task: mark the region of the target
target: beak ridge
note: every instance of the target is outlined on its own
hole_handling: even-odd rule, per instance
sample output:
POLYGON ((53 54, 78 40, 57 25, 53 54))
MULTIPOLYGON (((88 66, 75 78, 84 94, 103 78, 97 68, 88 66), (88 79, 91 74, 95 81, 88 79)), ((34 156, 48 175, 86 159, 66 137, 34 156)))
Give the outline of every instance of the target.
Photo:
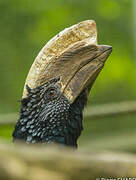
POLYGON ((111 54, 112 50, 112 46, 106 45, 98 45, 98 47, 100 55, 98 58, 100 61, 104 63, 110 54, 111 54))

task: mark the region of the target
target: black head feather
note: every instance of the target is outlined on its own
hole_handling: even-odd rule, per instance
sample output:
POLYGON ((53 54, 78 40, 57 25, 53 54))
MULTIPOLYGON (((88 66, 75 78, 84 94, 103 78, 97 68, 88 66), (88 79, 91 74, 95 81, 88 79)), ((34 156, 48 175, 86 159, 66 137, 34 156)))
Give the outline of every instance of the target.
POLYGON ((32 90, 29 86, 26 87, 28 92, 28 97, 21 100, 21 107, 20 116, 19 120, 16 125, 13 134, 14 140, 22 140, 28 143, 59 143, 71 146, 77 146, 77 140, 80 135, 83 128, 82 123, 83 118, 82 113, 85 104, 87 100, 86 93, 82 92, 79 96, 74 102, 73 104, 70 104, 66 97, 61 93, 57 84, 59 79, 55 78, 47 83, 32 90))

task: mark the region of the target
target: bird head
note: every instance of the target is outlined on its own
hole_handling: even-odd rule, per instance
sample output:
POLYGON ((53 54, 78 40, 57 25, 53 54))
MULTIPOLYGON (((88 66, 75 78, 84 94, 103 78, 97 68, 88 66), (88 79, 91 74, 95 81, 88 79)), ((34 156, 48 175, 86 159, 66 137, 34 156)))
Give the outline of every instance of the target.
POLYGON ((82 112, 87 101, 88 95, 95 80, 105 64, 105 62, 112 50, 111 46, 101 45, 97 45, 97 33, 95 21, 88 20, 75 25, 61 32, 47 43, 40 52, 34 62, 28 74, 24 88, 23 96, 21 102, 22 102, 19 121, 17 123, 13 135, 14 139, 24 140, 28 143, 34 143, 38 142, 45 143, 51 143, 55 142, 72 146, 77 146, 77 140, 83 128, 82 125, 82 112))

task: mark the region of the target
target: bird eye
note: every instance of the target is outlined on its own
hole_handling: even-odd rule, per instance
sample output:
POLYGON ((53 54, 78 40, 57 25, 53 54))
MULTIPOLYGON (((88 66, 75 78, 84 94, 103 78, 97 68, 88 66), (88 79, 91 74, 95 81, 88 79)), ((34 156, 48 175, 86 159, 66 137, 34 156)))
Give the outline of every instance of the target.
POLYGON ((49 90, 48 95, 50 96, 54 96, 56 92, 56 90, 52 88, 52 89, 49 90))
POLYGON ((48 89, 45 94, 46 94, 46 96, 49 100, 49 98, 53 98, 57 97, 58 92, 57 94, 57 89, 53 87, 52 87, 48 89))

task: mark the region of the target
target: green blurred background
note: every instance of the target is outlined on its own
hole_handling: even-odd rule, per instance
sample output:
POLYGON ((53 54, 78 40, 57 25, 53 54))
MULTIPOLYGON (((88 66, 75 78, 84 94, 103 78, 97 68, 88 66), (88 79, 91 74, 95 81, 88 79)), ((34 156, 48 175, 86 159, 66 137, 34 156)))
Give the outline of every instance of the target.
MULTIPOLYGON (((135 79, 136 71, 136 52, 135 54, 136 42, 135 32, 136 26, 136 4, 135 0, 86 0, 82 1, 78 0, 58 0, 54 1, 48 0, 24 0, 20 1, 16 0, 0 0, 0 14, 1 18, 0 23, 0 83, 0 112, 1 114, 5 113, 18 112, 19 110, 20 103, 17 102, 21 97, 25 79, 31 65, 34 59, 40 50, 49 39, 65 28, 84 20, 91 19, 96 20, 98 31, 98 40, 99 44, 105 44, 113 46, 113 52, 106 64, 103 70, 92 89, 88 104, 90 105, 124 101, 136 100, 136 77, 135 79)), ((81 147, 88 146, 88 147, 103 148, 108 149, 108 148, 135 151, 136 147, 134 144, 136 137, 136 124, 135 120, 136 114, 117 117, 103 118, 84 121, 84 132, 80 139, 81 147)), ((13 126, 0 126, 0 137, 8 137, 11 141, 11 133, 13 129, 13 126)))

